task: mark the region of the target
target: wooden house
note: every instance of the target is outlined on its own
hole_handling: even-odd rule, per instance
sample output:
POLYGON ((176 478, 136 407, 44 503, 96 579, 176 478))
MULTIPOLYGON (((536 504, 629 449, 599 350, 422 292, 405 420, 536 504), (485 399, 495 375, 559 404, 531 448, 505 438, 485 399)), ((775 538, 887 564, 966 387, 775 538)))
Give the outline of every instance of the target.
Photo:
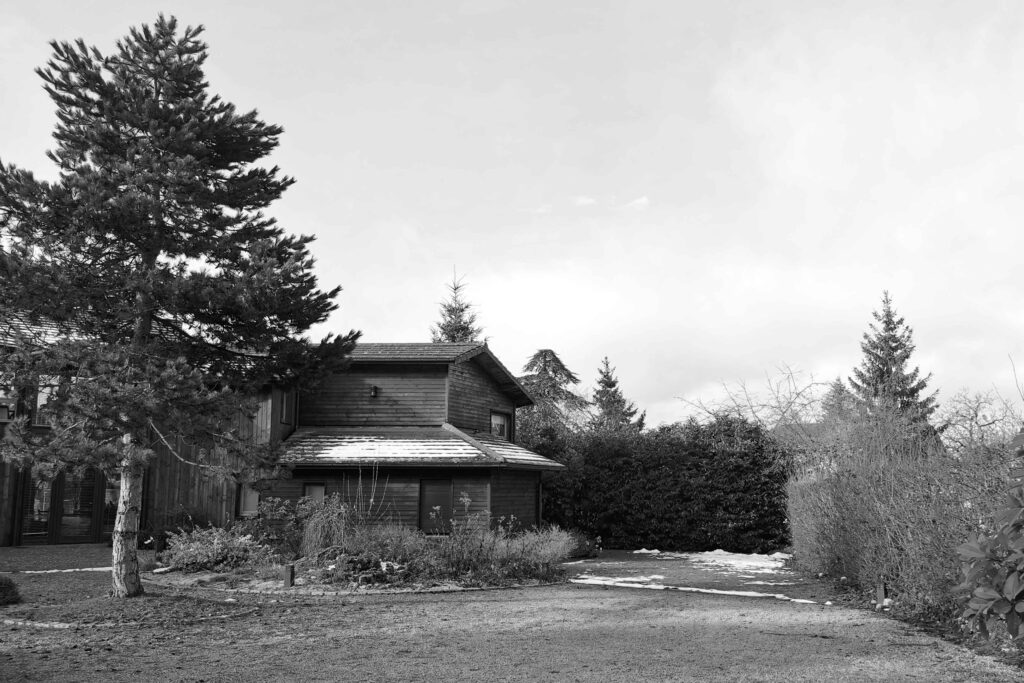
MULTIPOLYGON (((358 344, 349 370, 326 378, 315 392, 301 394, 268 387, 260 397, 259 409, 249 428, 257 442, 284 442, 283 462, 292 476, 244 487, 181 461, 160 444, 146 472, 143 489, 142 529, 173 528, 185 515, 220 526, 255 512, 261 496, 322 498, 333 494, 372 510, 377 517, 436 532, 448 521, 484 511, 529 526, 540 522, 540 473, 562 466, 514 444, 516 408, 533 403, 516 379, 483 344, 423 344, 358 344)), ((112 532, 119 485, 94 468, 81 473, 64 472, 49 480, 0 462, 0 545, 104 541, 112 532)), ((0 428, 17 414, 38 415, 40 397, 0 397, 0 428)), ((188 460, 191 453, 179 443, 175 449, 188 460)))
MULTIPOLYGON (((296 499, 304 495, 319 499, 334 494, 380 519, 439 533, 449 521, 488 511, 492 519, 514 519, 517 524, 531 526, 541 522, 541 472, 559 469, 563 466, 515 444, 516 408, 533 404, 529 395, 484 343, 364 344, 357 345, 348 371, 328 377, 313 393, 301 395, 297 409, 297 428, 286 440, 283 461, 291 471, 291 478, 270 482, 260 495, 296 499)), ((250 493, 243 514, 251 512, 257 500, 250 493)))

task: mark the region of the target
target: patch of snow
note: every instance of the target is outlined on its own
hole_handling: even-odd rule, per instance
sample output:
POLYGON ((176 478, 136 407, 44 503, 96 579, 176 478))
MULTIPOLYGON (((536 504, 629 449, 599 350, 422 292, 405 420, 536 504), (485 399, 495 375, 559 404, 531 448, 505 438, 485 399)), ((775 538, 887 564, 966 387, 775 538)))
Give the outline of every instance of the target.
POLYGON ((784 562, 791 557, 789 554, 777 552, 770 555, 731 553, 719 549, 714 551, 688 554, 689 559, 695 564, 710 567, 753 574, 775 573, 783 569, 784 562))
POLYGON ((660 550, 649 550, 645 548, 638 550, 632 552, 635 554, 650 554, 655 555, 660 554, 660 550))
POLYGON ((112 567, 106 567, 83 568, 63 569, 35 570, 23 570, 15 573, 32 574, 68 573, 75 572, 94 572, 111 571, 112 567))
POLYGON ((764 597, 804 604, 816 604, 815 601, 803 599, 792 598, 783 594, 772 594, 753 591, 737 591, 666 585, 657 583, 651 583, 640 581, 643 577, 604 577, 584 574, 570 580, 571 583, 586 585, 599 585, 630 588, 641 588, 657 590, 673 590, 677 591, 731 596, 760 598, 764 597))

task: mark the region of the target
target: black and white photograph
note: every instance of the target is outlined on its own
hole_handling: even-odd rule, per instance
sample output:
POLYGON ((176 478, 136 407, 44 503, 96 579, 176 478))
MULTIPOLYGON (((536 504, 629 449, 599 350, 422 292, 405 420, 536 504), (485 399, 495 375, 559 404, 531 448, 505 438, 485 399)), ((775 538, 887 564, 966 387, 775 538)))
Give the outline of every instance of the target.
POLYGON ((1024 276, 1013 266, 1024 245, 1024 2, 953 0, 636 0, 217 0, 7 0, 0 7, 0 681, 390 681, 1024 682, 1024 276))

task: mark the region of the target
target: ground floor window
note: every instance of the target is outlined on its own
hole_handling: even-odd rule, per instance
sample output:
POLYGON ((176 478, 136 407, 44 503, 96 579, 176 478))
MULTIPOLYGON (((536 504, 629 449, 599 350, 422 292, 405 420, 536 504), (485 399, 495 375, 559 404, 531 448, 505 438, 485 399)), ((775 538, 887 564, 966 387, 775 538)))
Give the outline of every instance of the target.
POLYGON ((96 542, 108 537, 112 533, 118 501, 119 485, 118 480, 107 480, 99 470, 89 468, 79 472, 62 472, 50 477, 38 476, 29 471, 22 474, 19 498, 16 544, 96 542))
POLYGON ((239 497, 239 517, 252 517, 257 515, 260 498, 259 492, 247 483, 240 486, 239 497))
POLYGON ((447 533, 450 528, 453 512, 453 487, 451 479, 422 479, 420 483, 420 502, 419 525, 420 529, 429 534, 440 534, 447 533))
POLYGON ((325 498, 325 484, 321 483, 307 483, 303 485, 303 496, 310 499, 315 502, 319 503, 323 503, 325 498))

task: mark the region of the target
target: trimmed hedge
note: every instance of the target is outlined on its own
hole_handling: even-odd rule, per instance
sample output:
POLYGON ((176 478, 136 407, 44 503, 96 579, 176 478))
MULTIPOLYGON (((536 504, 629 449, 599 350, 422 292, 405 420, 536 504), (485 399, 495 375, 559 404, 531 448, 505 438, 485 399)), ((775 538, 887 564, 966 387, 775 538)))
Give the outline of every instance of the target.
POLYGON ((780 446, 758 426, 736 417, 718 416, 705 424, 692 421, 641 433, 626 431, 592 431, 577 438, 570 456, 562 459, 570 469, 553 482, 553 491, 570 494, 574 503, 568 506, 564 498, 551 506, 558 512, 572 511, 572 519, 557 519, 561 524, 570 524, 604 540, 605 545, 624 548, 653 547, 671 550, 710 550, 719 548, 736 552, 772 552, 785 546, 790 540, 786 508, 787 456, 780 446))

